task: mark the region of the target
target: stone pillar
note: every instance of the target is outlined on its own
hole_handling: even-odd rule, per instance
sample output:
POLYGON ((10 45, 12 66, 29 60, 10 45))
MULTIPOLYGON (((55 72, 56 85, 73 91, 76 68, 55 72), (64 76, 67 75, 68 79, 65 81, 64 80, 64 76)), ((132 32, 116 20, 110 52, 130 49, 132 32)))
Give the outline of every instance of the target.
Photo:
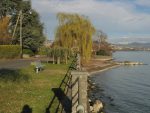
POLYGON ((71 81, 72 87, 72 113, 77 113, 77 108, 79 105, 80 109, 82 105, 84 108, 84 112, 82 113, 86 113, 88 112, 87 109, 87 80, 88 74, 87 72, 77 71, 73 71, 71 72, 72 78, 72 83, 71 81))

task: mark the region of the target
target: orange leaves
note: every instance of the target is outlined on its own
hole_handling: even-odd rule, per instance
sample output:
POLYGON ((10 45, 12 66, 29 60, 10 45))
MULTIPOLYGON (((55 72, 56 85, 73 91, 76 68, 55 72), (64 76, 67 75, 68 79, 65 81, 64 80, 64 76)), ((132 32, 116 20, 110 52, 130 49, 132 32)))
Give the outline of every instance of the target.
POLYGON ((0 20, 0 44, 2 45, 6 44, 10 44, 10 37, 11 39, 10 35, 8 27, 9 29, 9 23, 10 17, 6 16, 1 19, 0 20))

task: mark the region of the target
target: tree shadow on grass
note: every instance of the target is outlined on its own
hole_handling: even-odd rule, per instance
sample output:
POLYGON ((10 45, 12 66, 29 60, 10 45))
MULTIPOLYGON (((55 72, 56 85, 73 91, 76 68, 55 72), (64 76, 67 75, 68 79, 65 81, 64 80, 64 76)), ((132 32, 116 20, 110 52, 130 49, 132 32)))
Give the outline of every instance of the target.
POLYGON ((9 69, 0 69, 0 81, 9 82, 7 81, 15 82, 19 82, 26 81, 26 83, 29 79, 29 75, 23 73, 19 70, 9 69))

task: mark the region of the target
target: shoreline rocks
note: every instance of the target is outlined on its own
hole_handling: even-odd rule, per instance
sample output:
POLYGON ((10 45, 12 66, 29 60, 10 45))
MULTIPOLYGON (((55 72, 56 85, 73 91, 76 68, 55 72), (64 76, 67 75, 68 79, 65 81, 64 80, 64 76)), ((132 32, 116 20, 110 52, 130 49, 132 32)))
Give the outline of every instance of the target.
POLYGON ((96 100, 92 106, 90 106, 90 112, 93 113, 102 113, 103 107, 104 107, 102 102, 100 100, 96 100))
MULTIPOLYGON (((91 113, 105 113, 103 111, 104 107, 103 102, 100 100, 95 98, 95 99, 91 97, 90 96, 89 103, 90 107, 89 105, 90 109, 89 108, 90 112, 91 113)), ((95 90, 98 89, 100 89, 95 85, 97 84, 93 83, 88 77, 88 94, 90 94, 90 92, 95 90)))

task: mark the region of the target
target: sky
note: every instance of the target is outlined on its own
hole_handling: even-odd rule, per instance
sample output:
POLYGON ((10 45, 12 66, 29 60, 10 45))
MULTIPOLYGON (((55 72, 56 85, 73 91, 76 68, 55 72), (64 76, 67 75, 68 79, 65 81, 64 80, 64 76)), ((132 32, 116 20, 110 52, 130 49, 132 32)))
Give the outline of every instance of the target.
POLYGON ((45 33, 49 39, 53 40, 54 36, 58 23, 56 16, 58 12, 76 13, 87 16, 91 21, 97 30, 101 30, 107 34, 109 42, 114 43, 121 43, 140 42, 144 43, 146 42, 150 42, 150 0, 31 0, 32 2, 32 6, 40 15, 41 20, 44 24, 45 29, 45 33))

